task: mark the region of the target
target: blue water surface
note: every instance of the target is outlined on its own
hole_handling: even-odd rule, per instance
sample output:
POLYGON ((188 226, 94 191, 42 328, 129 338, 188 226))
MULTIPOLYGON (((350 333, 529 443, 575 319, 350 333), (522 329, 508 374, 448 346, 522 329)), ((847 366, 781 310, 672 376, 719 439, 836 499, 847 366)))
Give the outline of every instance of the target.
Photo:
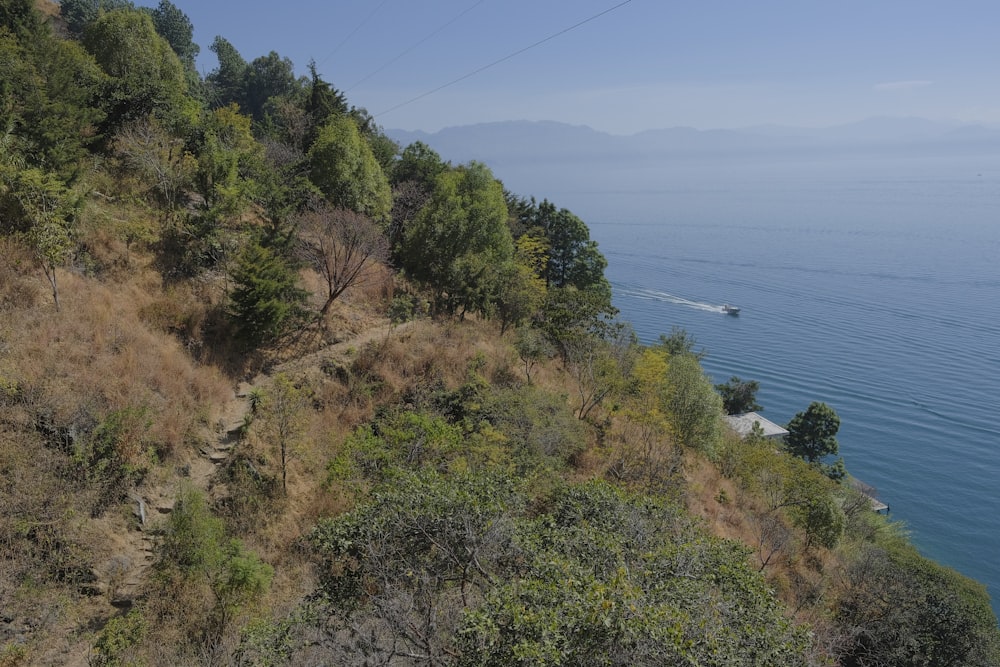
POLYGON ((758 398, 769 420, 784 423, 815 400, 831 404, 841 416, 840 449, 851 474, 876 487, 895 519, 905 522, 922 553, 986 584, 995 600, 1000 594, 1000 245, 1000 156, 898 158, 869 155, 826 159, 691 161, 665 165, 613 165, 585 176, 567 173, 551 191, 551 199, 583 216, 606 257, 616 305, 646 343, 680 325, 708 351, 703 364, 716 383, 735 375, 762 383, 758 398), (738 318, 720 312, 726 302, 743 308, 738 318))

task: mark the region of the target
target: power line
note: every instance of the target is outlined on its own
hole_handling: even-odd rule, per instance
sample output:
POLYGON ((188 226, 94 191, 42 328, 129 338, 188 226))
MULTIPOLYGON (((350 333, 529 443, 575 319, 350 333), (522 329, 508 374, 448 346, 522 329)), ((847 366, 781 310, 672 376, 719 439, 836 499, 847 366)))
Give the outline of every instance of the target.
POLYGON ((358 86, 364 83, 420 46, 456 22, 485 1, 486 0, 479 0, 472 5, 468 7, 459 14, 393 58, 346 89, 345 92, 349 92, 358 86))
POLYGON ((362 27, 367 24, 369 20, 375 16, 378 12, 389 0, 381 0, 383 1, 359 23, 326 57, 324 57, 317 65, 323 64, 339 51, 362 27))
POLYGON ((377 118, 434 94, 444 89, 474 76, 558 37, 612 12, 631 2, 633 0, 625 0, 592 16, 505 56, 464 75, 374 115, 377 118))

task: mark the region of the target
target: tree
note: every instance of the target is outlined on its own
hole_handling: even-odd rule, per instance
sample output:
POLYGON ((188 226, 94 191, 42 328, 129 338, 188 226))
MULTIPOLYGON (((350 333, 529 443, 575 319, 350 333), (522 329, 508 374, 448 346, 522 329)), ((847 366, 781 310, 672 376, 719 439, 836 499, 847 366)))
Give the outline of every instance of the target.
POLYGON ((565 366, 576 386, 579 399, 578 418, 584 419, 609 396, 624 390, 635 356, 636 347, 634 334, 630 327, 621 324, 614 327, 607 337, 585 336, 576 338, 568 345, 565 366))
POLYGON ((70 256, 75 246, 73 235, 73 224, 83 204, 81 197, 55 176, 37 169, 19 169, 12 166, 0 164, 0 213, 3 217, 2 224, 8 231, 22 234, 35 255, 51 288, 55 308, 59 311, 59 296, 57 272, 70 256))
POLYGON ((789 452, 811 463, 816 463, 826 456, 838 454, 838 443, 835 437, 840 425, 840 418, 830 405, 820 402, 812 402, 806 411, 797 413, 787 426, 788 434, 784 439, 789 452))
POLYGON ((294 385, 286 375, 279 373, 274 379, 272 387, 264 394, 259 410, 264 422, 264 434, 277 448, 279 453, 282 481, 282 491, 287 496, 287 477, 288 461, 302 436, 304 428, 303 417, 307 397, 304 390, 294 385))
POLYGON ((60 14, 66 23, 71 35, 79 37, 84 31, 88 24, 97 19, 101 14, 120 9, 134 9, 134 4, 129 0, 59 0, 60 14))
POLYGON ((83 44, 110 78, 104 98, 107 115, 105 130, 110 131, 126 123, 156 112, 166 121, 178 121, 177 114, 181 112, 186 90, 186 80, 181 62, 165 39, 157 34, 151 17, 144 12, 123 9, 102 15, 87 26, 83 36, 83 44))
POLYGON ((244 98, 241 105, 244 111, 256 121, 263 121, 266 103, 273 98, 289 97, 299 89, 299 83, 294 74, 294 65, 290 59, 281 57, 277 52, 271 51, 265 56, 258 57, 251 61, 245 70, 244 98))
POLYGON ((392 171, 392 184, 398 184, 408 181, 413 181, 426 191, 432 190, 438 176, 449 168, 449 164, 442 160, 439 154, 423 142, 416 141, 404 148, 392 171))
POLYGON ((669 440, 670 425, 662 403, 667 375, 668 356, 664 351, 653 348, 645 348, 639 353, 630 373, 628 389, 623 395, 620 424, 621 429, 608 472, 614 478, 627 482, 639 483, 652 492, 664 493, 681 487, 677 484, 683 461, 683 449, 669 440))
POLYGON ((77 42, 57 39, 44 32, 28 43, 22 45, 8 32, 0 36, 0 132, 10 132, 17 140, 4 148, 22 157, 25 164, 52 172, 70 183, 79 173, 80 163, 96 133, 96 126, 104 117, 97 104, 106 77, 91 56, 77 42))
POLYGON ((662 409, 668 418, 671 432, 676 442, 683 446, 698 449, 709 454, 713 454, 721 432, 722 399, 714 390, 696 358, 688 354, 669 356, 666 377, 666 383, 662 400, 662 409))
POLYGON ((319 523, 310 538, 324 565, 321 584, 326 613, 321 636, 327 659, 334 664, 404 664, 448 665, 453 662, 463 610, 475 604, 494 580, 495 562, 508 550, 513 521, 505 515, 518 501, 509 479, 465 475, 453 483, 434 473, 398 475, 397 481, 351 512, 319 523))
POLYGON ((212 224, 224 219, 238 217, 251 202, 256 190, 256 177, 263 167, 263 148, 255 139, 251 130, 251 118, 240 113, 236 105, 214 109, 205 119, 195 178, 195 186, 204 199, 205 215, 212 224))
POLYGON ((595 242, 590 240, 588 228, 582 220, 567 209, 557 209, 555 205, 546 200, 537 205, 533 199, 528 201, 511 196, 507 199, 513 207, 515 215, 511 222, 513 228, 519 230, 519 236, 528 236, 544 240, 547 258, 540 275, 546 282, 546 286, 562 288, 571 286, 581 290, 599 289, 610 291, 603 274, 608 262, 598 250, 595 242))
POLYGON ((391 210, 392 199, 390 186, 367 142, 363 139, 355 123, 349 116, 332 117, 320 130, 317 137, 308 153, 311 180, 327 198, 335 208, 348 209, 365 215, 378 222, 387 222, 391 210))
POLYGON ((339 116, 348 114, 349 108, 344 94, 322 79, 318 73, 316 64, 314 60, 310 60, 308 67, 310 75, 310 80, 305 110, 310 117, 312 126, 316 128, 323 126, 331 116, 339 116))
POLYGON ((723 400, 723 407, 727 415, 737 415, 764 409, 756 401, 756 394, 759 389, 759 382, 752 380, 745 381, 737 376, 732 376, 728 382, 715 385, 715 389, 719 392, 723 400))
POLYGON ((207 640, 216 642, 238 611, 260 599, 267 591, 273 576, 273 568, 244 546, 239 540, 226 540, 224 523, 211 513, 202 494, 194 489, 184 489, 176 501, 165 528, 161 548, 161 569, 179 574, 182 581, 199 584, 207 581, 213 600, 208 617, 207 640))
POLYGON ((210 48, 216 55, 219 65, 206 78, 211 104, 215 107, 227 106, 234 103, 246 107, 246 81, 248 64, 233 45, 221 36, 216 36, 210 48))
POLYGON ((184 65, 186 69, 194 71, 195 66, 195 59, 200 51, 200 47, 193 41, 193 25, 189 17, 169 0, 160 0, 158 6, 150 12, 156 32, 166 40, 184 65))
POLYGON ((538 362, 551 358, 555 353, 555 349, 541 331, 533 327, 522 327, 517 330, 514 345, 519 357, 524 364, 525 373, 528 384, 532 384, 531 371, 538 362))
POLYGON ((324 202, 317 202, 313 207, 298 216, 295 221, 300 257, 319 274, 326 288, 324 303, 320 310, 320 317, 325 316, 333 302, 350 287, 364 281, 368 267, 388 259, 388 241, 374 221, 362 214, 344 209, 336 209, 324 202))
POLYGON ((1000 664, 1000 631, 984 587, 919 555, 910 544, 897 543, 884 545, 865 545, 847 569, 843 591, 836 603, 836 619, 844 631, 845 641, 838 651, 838 663, 847 667, 866 667, 870 665, 947 665, 977 667, 1000 664))
POLYGON ((28 42, 44 35, 48 32, 47 26, 32 0, 4 0, 0 5, 0 25, 10 30, 19 41, 28 42))
POLYGON ((632 496, 606 483, 562 484, 532 502, 508 476, 422 474, 397 474, 356 509, 320 523, 310 537, 321 563, 321 640, 327 661, 335 664, 522 665, 636 665, 805 666, 806 635, 785 618, 762 578, 746 565, 746 549, 703 533, 684 518, 679 508, 655 498, 632 496))
POLYGON ((193 155, 184 150, 184 143, 182 139, 171 135, 154 117, 147 117, 125 125, 115 134, 112 146, 114 152, 130 170, 146 182, 155 199, 166 208, 168 214, 180 207, 182 190, 191 184, 196 170, 197 163, 193 155))
POLYGON ((234 289, 231 296, 230 315, 237 327, 237 336, 252 347, 273 342, 287 332, 292 323, 299 319, 306 293, 297 286, 297 275, 287 260, 270 248, 252 240, 244 249, 233 272, 234 289))
POLYGON ((617 325, 618 310, 611 305, 610 294, 588 290, 578 290, 572 287, 566 288, 551 288, 547 291, 539 326, 559 353, 564 362, 568 359, 569 351, 583 339, 591 337, 604 338, 608 337, 617 325))
POLYGON ((700 362, 705 356, 707 352, 703 349, 695 353, 694 348, 697 343, 696 339, 684 329, 680 327, 673 326, 669 335, 661 334, 655 347, 663 350, 672 356, 683 355, 690 355, 700 362))
POLYGON ((482 300, 477 291, 490 268, 501 266, 513 257, 513 242, 506 224, 507 212, 501 187, 485 164, 473 162, 466 166, 444 172, 437 177, 431 198, 406 230, 399 254, 405 271, 410 277, 427 285, 434 292, 433 303, 436 311, 454 313, 460 308, 469 309, 482 300))
POLYGON ((505 333, 509 327, 519 325, 537 313, 544 301, 545 293, 544 283, 539 279, 528 265, 516 259, 499 266, 496 277, 496 288, 492 296, 491 313, 500 320, 500 334, 505 333))

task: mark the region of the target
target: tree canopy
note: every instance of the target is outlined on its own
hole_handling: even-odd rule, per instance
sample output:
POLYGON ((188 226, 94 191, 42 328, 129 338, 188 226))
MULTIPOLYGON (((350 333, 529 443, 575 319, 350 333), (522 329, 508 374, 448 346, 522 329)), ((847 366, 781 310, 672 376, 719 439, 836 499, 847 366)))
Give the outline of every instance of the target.
POLYGON ((310 178, 334 207, 355 211, 378 221, 384 221, 388 219, 392 203, 390 186, 369 145, 362 137, 354 121, 349 116, 334 116, 320 129, 317 137, 309 151, 310 178))
POLYGON ((167 120, 177 122, 185 101, 187 86, 183 66, 168 42, 156 32, 152 19, 148 13, 129 9, 122 9, 103 14, 85 27, 82 43, 109 77, 103 97, 107 118, 104 128, 112 129, 155 112, 167 120))
POLYGON ((756 402, 756 394, 759 389, 759 382, 752 380, 743 380, 737 376, 732 376, 727 383, 717 384, 715 388, 723 399, 723 408, 728 415, 735 415, 762 410, 761 406, 756 402))
POLYGON ((513 242, 506 224, 507 214, 502 188, 485 165, 475 162, 442 172, 436 178, 430 199, 405 231, 400 252, 404 270, 415 279, 427 285, 433 292, 435 305, 438 310, 452 313, 482 305, 482 285, 479 280, 493 267, 503 265, 513 257, 513 242))
POLYGON ((837 455, 839 448, 836 436, 840 426, 840 419, 833 408, 822 402, 812 402, 805 412, 797 413, 787 426, 788 434, 785 438, 785 443, 789 452, 815 465, 822 466, 828 475, 835 479, 840 479, 845 475, 842 459, 831 465, 822 464, 823 457, 837 455))

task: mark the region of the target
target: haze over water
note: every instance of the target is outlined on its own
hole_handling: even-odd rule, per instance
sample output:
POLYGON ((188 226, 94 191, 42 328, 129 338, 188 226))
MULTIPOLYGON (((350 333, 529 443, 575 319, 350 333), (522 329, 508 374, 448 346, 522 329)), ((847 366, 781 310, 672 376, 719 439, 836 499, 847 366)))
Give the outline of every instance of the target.
POLYGON ((551 197, 584 217, 608 261, 615 303, 647 344, 676 325, 687 329, 708 352, 703 364, 716 383, 735 375, 762 383, 758 397, 767 418, 783 424, 814 400, 830 403, 841 416, 840 449, 850 473, 877 488, 895 520, 905 521, 922 552, 988 585, 996 610, 1000 587, 1000 377, 1000 157, 883 158, 871 155, 819 161, 796 159, 689 163, 669 169, 615 169, 618 182, 586 192, 568 189, 551 197), (738 318, 721 313, 724 302, 744 309, 738 318))

